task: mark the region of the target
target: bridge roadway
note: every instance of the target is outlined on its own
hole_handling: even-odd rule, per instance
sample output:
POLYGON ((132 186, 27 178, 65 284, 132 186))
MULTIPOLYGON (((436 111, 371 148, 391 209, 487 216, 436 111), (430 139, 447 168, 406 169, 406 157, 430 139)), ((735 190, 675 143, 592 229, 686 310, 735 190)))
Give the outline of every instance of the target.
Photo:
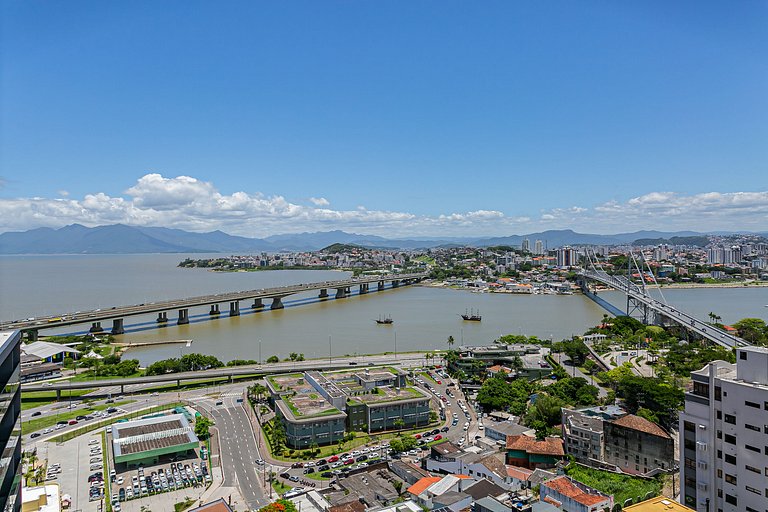
POLYGON ((286 362, 264 365, 230 367, 141 377, 104 379, 85 381, 58 381, 42 383, 31 382, 21 384, 22 392, 47 391, 56 391, 58 396, 61 392, 76 389, 87 389, 120 387, 123 394, 125 386, 160 383, 175 382, 179 385, 183 382, 219 378, 227 378, 231 381, 234 377, 261 374, 289 373, 315 369, 320 370, 349 369, 378 365, 389 365, 412 366, 423 364, 425 360, 423 354, 404 353, 399 355, 385 354, 374 356, 339 357, 325 363, 320 360, 310 360, 298 362, 286 362))
POLYGON ((91 332, 102 332, 101 321, 113 320, 112 334, 123 334, 123 318, 131 316, 158 313, 157 323, 164 323, 168 321, 167 310, 178 310, 178 324, 189 323, 189 308, 203 306, 211 306, 210 315, 220 315, 219 303, 229 303, 229 316, 236 316, 240 314, 240 300, 254 300, 252 308, 259 309, 264 307, 263 300, 273 300, 270 309, 282 309, 282 298, 290 295, 315 290, 320 290, 319 298, 329 297, 327 289, 336 289, 335 298, 344 298, 350 294, 351 287, 358 286, 361 294, 368 293, 370 283, 377 283, 376 290, 383 290, 386 282, 391 282, 393 287, 419 281, 426 277, 428 273, 413 273, 409 274, 394 274, 374 276, 364 276, 348 279, 226 293, 125 306, 34 318, 0 323, 0 331, 17 329, 27 334, 30 339, 36 339, 38 331, 86 323, 92 323, 91 332))
POLYGON ((630 298, 646 308, 655 312, 665 319, 669 319, 704 338, 721 346, 731 349, 751 345, 747 341, 724 331, 708 323, 704 322, 665 303, 657 300, 645 293, 643 289, 622 276, 616 276, 610 275, 603 271, 585 270, 580 273, 583 277, 600 282, 626 294, 630 298))

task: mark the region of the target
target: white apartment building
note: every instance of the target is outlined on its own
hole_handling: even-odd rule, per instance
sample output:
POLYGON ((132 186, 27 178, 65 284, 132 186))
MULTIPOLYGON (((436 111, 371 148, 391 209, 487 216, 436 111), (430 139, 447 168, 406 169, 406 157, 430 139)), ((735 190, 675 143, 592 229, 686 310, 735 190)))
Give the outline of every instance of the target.
POLYGON ((700 370, 691 373, 694 388, 685 395, 685 412, 680 414, 681 479, 680 502, 702 512, 767 512, 768 505, 768 348, 747 347, 737 349, 736 364, 716 360, 700 370))

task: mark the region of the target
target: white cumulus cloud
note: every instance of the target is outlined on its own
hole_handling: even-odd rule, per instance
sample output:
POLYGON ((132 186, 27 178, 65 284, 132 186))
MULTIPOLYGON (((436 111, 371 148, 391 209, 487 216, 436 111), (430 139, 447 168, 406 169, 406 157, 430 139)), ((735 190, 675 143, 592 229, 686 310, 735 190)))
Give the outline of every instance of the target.
POLYGON ((188 176, 167 177, 154 173, 144 175, 119 198, 98 191, 78 198, 62 194, 56 198, 22 198, 0 199, 0 232, 24 230, 39 227, 59 227, 74 223, 90 226, 120 223, 137 226, 165 226, 199 232, 219 229, 232 234, 253 237, 292 232, 342 230, 393 237, 436 236, 477 236, 523 234, 549 229, 573 229, 580 232, 613 233, 642 229, 711 231, 718 230, 768 230, 768 192, 711 192, 689 195, 674 192, 654 191, 623 201, 611 200, 592 205, 577 205, 546 209, 533 218, 526 212, 509 213, 491 208, 464 212, 458 211, 425 215, 405 211, 371 210, 362 205, 348 210, 331 208, 329 201, 322 197, 311 197, 308 204, 298 204, 280 195, 267 196, 258 192, 236 191, 227 195, 221 192, 211 183, 188 176))
POLYGON ((326 199, 322 197, 317 198, 313 197, 309 198, 310 202, 317 206, 329 206, 330 202, 326 199))

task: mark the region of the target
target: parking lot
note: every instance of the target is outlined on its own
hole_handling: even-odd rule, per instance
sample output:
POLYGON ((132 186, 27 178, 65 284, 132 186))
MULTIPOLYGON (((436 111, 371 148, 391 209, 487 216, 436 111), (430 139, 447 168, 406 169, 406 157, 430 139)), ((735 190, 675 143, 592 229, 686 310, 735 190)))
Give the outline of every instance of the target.
POLYGON ((72 497, 72 510, 80 509, 84 512, 96 512, 100 510, 102 486, 97 478, 88 479, 94 474, 103 473, 103 458, 101 452, 101 432, 96 432, 73 439, 64 443, 43 443, 47 448, 47 453, 41 455, 47 458, 49 468, 59 465, 60 469, 55 482, 59 484, 63 493, 68 494, 72 497), (98 498, 90 499, 92 487, 98 495, 98 498))

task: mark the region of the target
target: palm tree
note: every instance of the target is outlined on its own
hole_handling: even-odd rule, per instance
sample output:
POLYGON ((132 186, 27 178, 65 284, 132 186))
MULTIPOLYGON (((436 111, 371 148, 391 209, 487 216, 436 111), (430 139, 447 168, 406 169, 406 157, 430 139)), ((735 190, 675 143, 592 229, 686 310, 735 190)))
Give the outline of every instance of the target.
POLYGON ((447 343, 450 351, 455 342, 453 336, 449 336, 447 340, 447 343))

